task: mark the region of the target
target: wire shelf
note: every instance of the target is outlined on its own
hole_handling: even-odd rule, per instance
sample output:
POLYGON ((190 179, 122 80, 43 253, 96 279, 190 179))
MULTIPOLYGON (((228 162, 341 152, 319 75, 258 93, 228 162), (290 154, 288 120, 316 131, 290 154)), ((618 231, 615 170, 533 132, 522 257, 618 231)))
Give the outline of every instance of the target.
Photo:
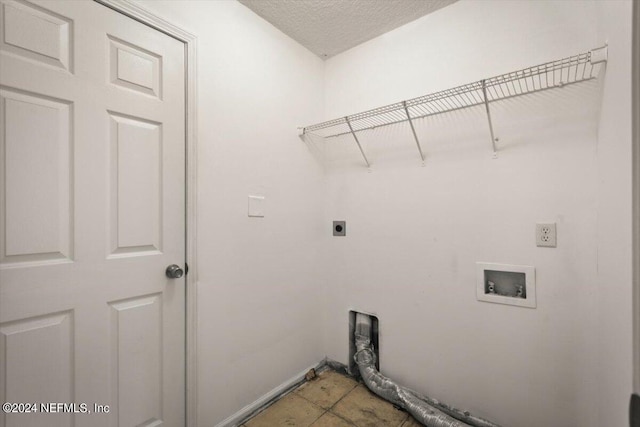
POLYGON ((301 133, 315 135, 325 138, 331 138, 349 134, 353 136, 368 166, 370 165, 356 135, 357 132, 409 121, 422 161, 425 159, 420 143, 413 127, 413 120, 484 104, 487 112, 494 156, 496 152, 489 103, 549 89, 557 88, 597 78, 603 65, 607 59, 607 46, 587 52, 456 87, 347 116, 304 127, 301 133))

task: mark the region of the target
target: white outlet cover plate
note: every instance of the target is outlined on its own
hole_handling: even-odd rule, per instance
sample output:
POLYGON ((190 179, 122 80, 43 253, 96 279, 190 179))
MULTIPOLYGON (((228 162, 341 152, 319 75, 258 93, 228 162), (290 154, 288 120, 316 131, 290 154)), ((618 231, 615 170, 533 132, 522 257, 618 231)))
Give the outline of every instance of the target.
POLYGON ((262 196, 248 195, 248 217, 265 217, 265 198, 266 197, 262 196))
POLYGON ((557 247, 557 232, 555 223, 536 223, 536 245, 539 247, 557 247))

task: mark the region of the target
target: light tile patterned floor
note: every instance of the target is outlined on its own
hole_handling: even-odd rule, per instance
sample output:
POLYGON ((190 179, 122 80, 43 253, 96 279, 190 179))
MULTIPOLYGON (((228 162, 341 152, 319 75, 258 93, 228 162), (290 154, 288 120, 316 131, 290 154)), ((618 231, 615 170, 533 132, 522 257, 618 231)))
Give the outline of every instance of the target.
POLYGON ((285 396, 244 424, 245 427, 273 427, 284 426, 307 427, 414 427, 422 426, 408 414, 370 392, 364 384, 360 384, 352 379, 331 370, 327 370, 319 374, 316 379, 306 382, 297 389, 285 396))

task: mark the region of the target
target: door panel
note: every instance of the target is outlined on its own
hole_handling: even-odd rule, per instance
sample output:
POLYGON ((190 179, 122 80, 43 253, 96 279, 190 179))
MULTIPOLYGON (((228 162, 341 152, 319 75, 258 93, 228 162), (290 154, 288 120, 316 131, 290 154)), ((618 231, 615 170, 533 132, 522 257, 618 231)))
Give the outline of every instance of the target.
POLYGON ((161 99, 161 89, 162 71, 161 56, 125 41, 109 35, 110 43, 110 81, 114 84, 161 99))
POLYGON ((16 263, 35 261, 69 260, 72 256, 71 189, 72 162, 71 153, 72 146, 70 125, 71 109, 69 102, 0 86, 0 122, 4 131, 0 135, 3 150, 0 159, 5 166, 4 173, 5 184, 0 190, 0 199, 5 207, 0 214, 0 222, 4 237, 4 244, 0 249, 0 264, 10 265, 16 263))
POLYGON ((52 11, 39 7, 32 3, 22 2, 4 3, 2 10, 3 15, 1 20, 5 29, 2 35, 2 51, 10 52, 50 66, 71 70, 70 63, 72 47, 71 29, 72 25, 71 20, 52 11))
POLYGON ((162 410, 162 293, 110 303, 112 324, 111 332, 112 350, 111 358, 112 370, 112 401, 117 411, 119 425, 125 426, 154 425, 163 419, 162 410))
MULTIPOLYGON (((0 377, 5 382, 8 393, 15 402, 50 402, 52 397, 54 401, 67 402, 72 401, 73 377, 73 312, 65 312, 25 319, 5 324, 0 329, 0 352, 7 358, 0 367, 0 377), (47 352, 41 351, 44 346, 47 352)), ((23 426, 23 417, 28 416, 32 425, 71 426, 71 414, 65 414, 52 418, 52 414, 33 414, 7 414, 7 425, 23 426)))
POLYGON ((109 405, 109 414, 0 414, 0 427, 61 426, 89 427, 184 426, 184 330, 185 320, 184 279, 168 279, 163 272, 169 264, 183 265, 185 257, 185 181, 184 44, 92 1, 46 1, 0 0, 0 123, 4 131, 0 133, 0 383, 0 399, 4 402, 53 402, 109 405))
POLYGON ((161 225, 162 195, 162 124, 137 118, 110 113, 111 124, 110 129, 111 142, 110 171, 110 200, 111 256, 136 256, 151 252, 159 253, 162 249, 162 229, 161 225))

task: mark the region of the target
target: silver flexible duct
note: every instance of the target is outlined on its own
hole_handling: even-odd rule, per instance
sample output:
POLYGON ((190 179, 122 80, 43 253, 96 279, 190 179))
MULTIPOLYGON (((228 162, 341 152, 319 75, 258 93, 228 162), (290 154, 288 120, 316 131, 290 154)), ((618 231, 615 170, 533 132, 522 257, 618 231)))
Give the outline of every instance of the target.
POLYGON ((356 348, 354 359, 358 365, 360 374, 368 388, 377 395, 406 410, 417 420, 428 427, 462 427, 466 426, 481 427, 499 427, 498 425, 443 404, 434 399, 419 394, 411 390, 398 385, 378 372, 375 366, 375 356, 371 343, 371 318, 365 314, 357 313, 356 318, 355 340, 356 348))

